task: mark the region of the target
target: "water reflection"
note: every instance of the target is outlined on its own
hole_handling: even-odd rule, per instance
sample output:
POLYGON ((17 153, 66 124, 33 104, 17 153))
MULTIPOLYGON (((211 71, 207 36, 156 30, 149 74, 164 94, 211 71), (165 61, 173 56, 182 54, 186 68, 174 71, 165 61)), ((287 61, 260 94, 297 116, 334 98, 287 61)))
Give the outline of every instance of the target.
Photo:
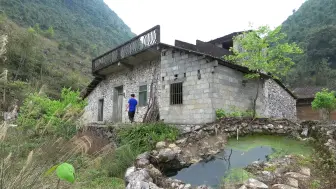
POLYGON ((267 156, 273 153, 275 151, 271 147, 265 146, 261 146, 252 149, 247 152, 245 152, 233 149, 228 149, 216 155, 216 158, 210 161, 206 162, 200 162, 189 167, 181 170, 174 176, 170 178, 178 179, 186 183, 190 183, 194 186, 205 184, 211 186, 218 186, 221 182, 223 177, 224 177, 228 174, 230 169, 241 168, 245 167, 255 161, 262 161, 267 160, 267 156))

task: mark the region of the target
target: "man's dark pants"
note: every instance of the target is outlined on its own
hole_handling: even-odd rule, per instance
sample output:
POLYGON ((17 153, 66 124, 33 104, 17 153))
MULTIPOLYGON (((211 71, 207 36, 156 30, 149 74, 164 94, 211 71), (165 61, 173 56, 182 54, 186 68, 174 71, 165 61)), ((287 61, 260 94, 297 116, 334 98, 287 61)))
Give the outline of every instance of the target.
POLYGON ((130 123, 134 122, 134 118, 135 112, 131 112, 130 111, 128 112, 129 120, 132 122, 130 123))

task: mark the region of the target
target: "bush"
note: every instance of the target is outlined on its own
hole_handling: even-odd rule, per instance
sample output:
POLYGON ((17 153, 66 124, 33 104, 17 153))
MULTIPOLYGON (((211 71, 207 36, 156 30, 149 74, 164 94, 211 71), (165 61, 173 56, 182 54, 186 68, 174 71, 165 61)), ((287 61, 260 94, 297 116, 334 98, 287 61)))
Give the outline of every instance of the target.
POLYGON ((165 124, 161 123, 155 123, 153 124, 144 124, 139 126, 131 127, 124 127, 118 130, 117 131, 117 140, 121 145, 130 144, 132 148, 136 148, 141 150, 139 151, 146 151, 150 150, 154 148, 157 142, 166 140, 169 141, 174 141, 178 138, 179 132, 177 128, 169 126, 165 124))
POLYGON ((25 100, 24 104, 20 109, 18 120, 18 125, 25 131, 32 131, 35 135, 46 134, 44 133, 56 134, 56 136, 68 137, 72 137, 76 132, 76 121, 79 117, 83 111, 83 109, 86 105, 86 101, 79 98, 79 92, 73 91, 65 88, 62 91, 60 100, 52 100, 46 96, 37 94, 33 94, 28 96, 25 100))

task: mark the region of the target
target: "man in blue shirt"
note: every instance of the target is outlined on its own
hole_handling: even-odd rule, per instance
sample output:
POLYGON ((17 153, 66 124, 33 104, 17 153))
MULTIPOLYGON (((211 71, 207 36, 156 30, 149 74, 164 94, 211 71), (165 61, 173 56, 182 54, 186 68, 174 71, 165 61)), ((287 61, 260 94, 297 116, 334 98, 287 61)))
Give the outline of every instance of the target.
POLYGON ((137 100, 135 99, 135 95, 133 94, 131 94, 131 97, 128 102, 126 109, 127 112, 128 110, 128 115, 131 122, 132 124, 134 121, 134 117, 136 109, 137 104, 137 100))

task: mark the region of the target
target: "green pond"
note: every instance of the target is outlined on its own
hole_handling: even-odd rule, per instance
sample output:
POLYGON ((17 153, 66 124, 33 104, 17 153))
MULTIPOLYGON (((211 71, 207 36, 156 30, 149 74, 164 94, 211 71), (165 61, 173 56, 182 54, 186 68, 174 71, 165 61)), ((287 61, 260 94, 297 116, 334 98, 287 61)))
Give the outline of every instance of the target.
POLYGON ((228 182, 243 181, 251 176, 248 172, 244 171, 243 168, 255 161, 267 161, 267 160, 289 154, 298 155, 310 156, 313 149, 306 142, 297 140, 282 136, 258 135, 249 135, 251 136, 240 137, 238 141, 234 138, 229 139, 226 149, 219 153, 213 160, 206 162, 201 162, 194 164, 187 168, 178 171, 176 175, 175 175, 170 178, 178 179, 184 182, 189 183, 194 186, 205 184, 212 187, 217 188, 222 184, 228 182))

